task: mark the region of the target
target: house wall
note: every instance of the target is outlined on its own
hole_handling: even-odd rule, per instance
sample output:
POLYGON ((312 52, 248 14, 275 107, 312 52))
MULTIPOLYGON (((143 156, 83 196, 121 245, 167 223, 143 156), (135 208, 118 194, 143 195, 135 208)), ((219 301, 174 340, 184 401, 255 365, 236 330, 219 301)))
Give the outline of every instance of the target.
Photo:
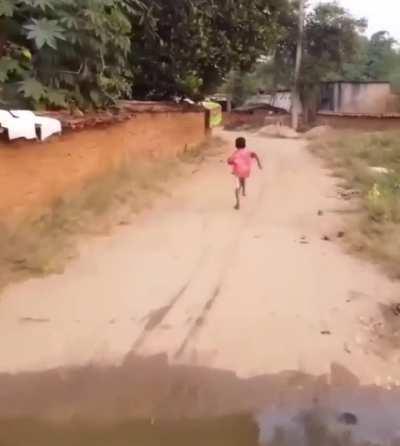
POLYGON ((393 112, 393 96, 390 85, 389 83, 335 83, 333 91, 333 111, 341 113, 384 113, 393 112))
POLYGON ((246 104, 265 104, 290 112, 292 105, 292 96, 290 91, 283 92, 279 92, 272 94, 261 94, 250 97, 246 102, 246 104))
POLYGON ((18 216, 36 208, 49 205, 52 201, 63 196, 66 192, 77 191, 90 179, 100 176, 117 167, 128 157, 135 155, 149 155, 161 157, 177 156, 186 146, 197 145, 203 141, 206 134, 204 112, 165 112, 161 113, 138 113, 126 122, 77 131, 70 131, 61 136, 42 143, 19 140, 14 142, 0 141, 0 216, 5 214, 18 216))

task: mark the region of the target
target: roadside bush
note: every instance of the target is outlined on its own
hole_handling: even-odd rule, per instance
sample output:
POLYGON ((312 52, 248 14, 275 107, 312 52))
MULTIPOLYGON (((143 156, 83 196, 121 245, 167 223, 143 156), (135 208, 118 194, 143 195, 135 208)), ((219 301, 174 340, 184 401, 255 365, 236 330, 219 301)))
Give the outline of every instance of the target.
POLYGON ((335 176, 343 180, 342 186, 346 189, 356 190, 360 192, 362 210, 356 217, 353 227, 349 228, 347 238, 350 248, 386 266, 389 273, 400 279, 400 132, 357 133, 345 131, 318 141, 314 141, 310 147, 312 151, 325 159, 334 172, 335 176))
POLYGON ((400 223, 400 177, 395 175, 383 176, 377 183, 376 181, 368 193, 366 199, 366 204, 369 215, 372 220, 380 222, 387 222, 400 223))
POLYGON ((0 103, 9 104, 24 103, 36 108, 61 108, 67 105, 86 108, 90 105, 98 107, 112 103, 117 98, 130 94, 132 73, 127 56, 131 46, 130 40, 132 28, 126 10, 119 0, 81 0, 77 2, 69 0, 1 0, 0 5, 0 92, 0 103))

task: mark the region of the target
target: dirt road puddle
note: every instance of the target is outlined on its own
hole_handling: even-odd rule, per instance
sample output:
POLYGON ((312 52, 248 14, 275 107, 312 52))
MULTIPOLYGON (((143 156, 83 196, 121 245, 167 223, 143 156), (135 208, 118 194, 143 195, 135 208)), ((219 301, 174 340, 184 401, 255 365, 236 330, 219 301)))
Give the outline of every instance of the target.
POLYGON ((240 379, 232 372, 208 368, 169 364, 165 355, 145 358, 130 354, 120 366, 90 366, 10 375, 0 374, 0 446, 53 445, 111 445, 115 446, 136 445, 144 446, 163 445, 231 445, 236 446, 271 445, 275 446, 400 445, 400 391, 395 387, 383 389, 375 386, 361 386, 353 375, 338 364, 332 364, 330 376, 311 376, 297 371, 240 379))

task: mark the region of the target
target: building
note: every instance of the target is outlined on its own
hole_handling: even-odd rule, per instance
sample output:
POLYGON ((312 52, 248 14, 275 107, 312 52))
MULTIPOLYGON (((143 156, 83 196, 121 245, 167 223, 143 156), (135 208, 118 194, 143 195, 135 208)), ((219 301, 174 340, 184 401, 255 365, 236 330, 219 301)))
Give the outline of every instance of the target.
MULTIPOLYGON (((398 112, 400 103, 398 95, 393 94, 390 83, 381 81, 361 82, 336 81, 338 82, 321 82, 320 93, 320 102, 318 110, 322 112, 360 114, 382 114, 398 112)), ((290 113, 292 106, 292 99, 291 92, 283 90, 268 94, 259 94, 250 98, 246 102, 245 107, 257 106, 268 105, 275 109, 284 111, 290 113)))
POLYGON ((244 105, 244 107, 251 108, 260 108, 265 107, 265 108, 279 112, 287 113, 290 112, 292 105, 291 92, 287 90, 284 90, 265 94, 258 94, 249 98, 244 105))
POLYGON ((370 82, 358 82, 338 81, 336 82, 325 82, 321 84, 321 92, 320 111, 339 113, 374 114, 381 113, 389 113, 395 111, 396 105, 396 97, 391 90, 391 86, 389 82, 380 82, 376 81, 370 82))

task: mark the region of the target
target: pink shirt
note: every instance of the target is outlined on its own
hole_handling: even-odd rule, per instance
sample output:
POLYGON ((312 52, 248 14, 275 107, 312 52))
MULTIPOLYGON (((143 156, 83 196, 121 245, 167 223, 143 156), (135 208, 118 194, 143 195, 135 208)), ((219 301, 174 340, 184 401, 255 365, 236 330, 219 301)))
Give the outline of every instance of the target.
POLYGON ((247 149, 241 149, 235 151, 228 160, 228 163, 233 166, 233 174, 240 178, 246 178, 250 176, 252 165, 253 157, 253 153, 247 149))

